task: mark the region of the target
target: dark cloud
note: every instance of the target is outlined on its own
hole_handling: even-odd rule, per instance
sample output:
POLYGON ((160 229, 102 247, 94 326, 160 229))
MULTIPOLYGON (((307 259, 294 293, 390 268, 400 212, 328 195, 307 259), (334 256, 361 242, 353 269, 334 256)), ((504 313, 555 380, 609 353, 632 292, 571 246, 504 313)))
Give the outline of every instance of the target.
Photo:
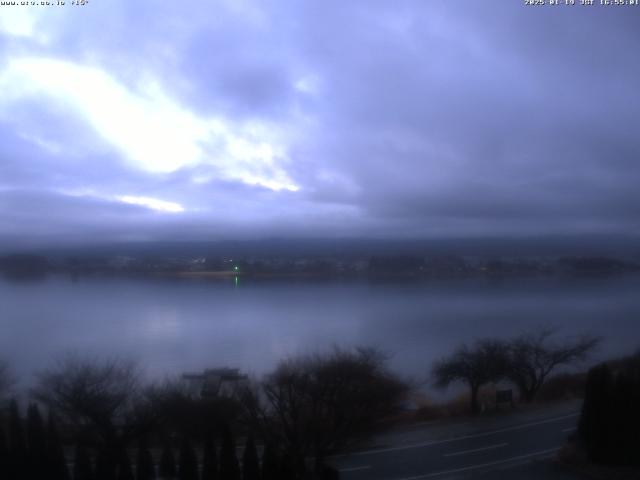
MULTIPOLYGON (((530 8, 518 2, 323 1, 193 2, 189 6, 143 1, 135 5, 118 1, 85 9, 80 22, 76 14, 55 16, 44 30, 49 42, 7 34, 0 37, 1 69, 14 57, 47 57, 98 68, 144 98, 146 81, 156 82, 181 108, 200 118, 217 117, 233 126, 258 123, 281 132, 288 161, 274 160, 300 189, 276 192, 222 175, 220 168, 206 162, 160 173, 134 168, 121 152, 62 101, 35 94, 1 106, 0 221, 6 236, 66 237, 85 230, 87 237, 202 238, 271 235, 361 235, 394 236, 613 233, 638 234, 640 163, 640 142, 636 126, 640 100, 636 82, 640 73, 638 17, 640 9, 569 6, 530 8), (121 195, 154 198, 183 205, 184 213, 168 214, 112 200, 121 195), (51 204, 52 214, 44 215, 41 203, 51 204), (82 190, 95 195, 69 196, 82 190)), ((255 167, 261 175, 270 175, 267 167, 255 167)))

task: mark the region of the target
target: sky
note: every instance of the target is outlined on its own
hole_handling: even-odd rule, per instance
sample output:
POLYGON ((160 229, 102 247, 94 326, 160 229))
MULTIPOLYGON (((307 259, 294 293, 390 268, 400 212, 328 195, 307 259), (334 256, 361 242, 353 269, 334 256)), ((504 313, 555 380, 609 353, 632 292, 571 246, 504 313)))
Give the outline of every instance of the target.
POLYGON ((393 0, 215 0, 182 2, 91 0, 84 6, 0 6, 0 243, 12 245, 83 244, 114 241, 257 239, 269 237, 341 237, 409 238, 618 234, 640 234, 640 6, 528 6, 517 0, 393 0))

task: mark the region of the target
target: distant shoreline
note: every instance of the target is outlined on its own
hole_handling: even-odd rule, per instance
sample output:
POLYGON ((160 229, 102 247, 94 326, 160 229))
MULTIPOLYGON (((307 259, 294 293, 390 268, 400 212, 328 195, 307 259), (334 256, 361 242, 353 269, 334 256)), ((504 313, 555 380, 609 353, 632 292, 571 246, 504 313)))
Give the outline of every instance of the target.
POLYGON ((222 279, 238 277, 245 278, 314 278, 337 279, 395 279, 418 280, 448 279, 481 278, 538 278, 563 277, 578 278, 601 277, 612 277, 632 275, 639 275, 639 271, 613 271, 573 272, 483 272, 479 271, 471 272, 449 273, 430 274, 426 273, 398 273, 366 272, 249 272, 223 271, 190 271, 145 272, 137 272, 142 275, 183 278, 201 278, 222 279))

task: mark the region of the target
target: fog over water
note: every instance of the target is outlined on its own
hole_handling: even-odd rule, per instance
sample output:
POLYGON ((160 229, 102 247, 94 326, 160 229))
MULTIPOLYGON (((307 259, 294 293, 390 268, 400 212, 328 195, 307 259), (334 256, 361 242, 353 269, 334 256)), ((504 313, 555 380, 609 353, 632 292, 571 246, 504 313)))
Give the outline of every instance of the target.
POLYGON ((561 337, 593 332, 605 338, 596 358, 616 356, 640 349, 640 276, 569 278, 490 279, 486 278, 437 280, 414 283, 351 281, 252 280, 244 278, 212 281, 153 278, 85 277, 75 281, 66 276, 52 276, 37 282, 15 282, 0 280, 1 321, 0 350, 11 362, 25 385, 37 371, 47 367, 57 356, 69 352, 137 358, 151 377, 219 366, 238 367, 252 374, 268 372, 283 356, 341 345, 376 345, 393 354, 391 365, 396 371, 424 380, 433 360, 448 353, 461 342, 484 336, 510 336, 541 325, 557 328, 561 337))

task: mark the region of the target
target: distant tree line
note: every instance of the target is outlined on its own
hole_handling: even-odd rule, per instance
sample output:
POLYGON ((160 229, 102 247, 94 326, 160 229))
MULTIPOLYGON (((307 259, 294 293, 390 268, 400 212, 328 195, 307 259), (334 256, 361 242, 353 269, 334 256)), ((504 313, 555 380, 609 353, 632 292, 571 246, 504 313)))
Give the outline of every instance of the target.
POLYGON ((429 255, 417 253, 378 254, 367 258, 361 253, 353 255, 319 253, 293 256, 290 251, 279 255, 265 255, 248 259, 233 255, 234 259, 219 255, 209 255, 195 258, 178 252, 174 255, 151 254, 109 255, 95 253, 91 255, 75 256, 64 259, 47 257, 33 254, 16 254, 0 256, 0 272, 8 278, 21 279, 38 279, 50 272, 65 272, 74 276, 103 272, 136 274, 153 273, 175 274, 189 272, 222 272, 251 276, 294 275, 315 276, 343 275, 369 276, 373 278, 425 278, 438 276, 485 275, 491 276, 555 274, 584 275, 621 274, 640 271, 640 265, 629 260, 600 256, 581 256, 561 257, 554 259, 518 258, 495 255, 487 255, 481 258, 472 258, 455 255, 429 255))
POLYGON ((470 389, 470 411, 475 414, 481 411, 479 396, 480 389, 486 384, 504 381, 510 382, 518 389, 520 401, 526 403, 533 402, 541 388, 552 372, 560 366, 568 365, 585 359, 598 344, 600 339, 596 337, 588 336, 556 342, 553 341, 553 331, 544 329, 537 332, 526 333, 509 340, 488 338, 477 340, 472 345, 463 344, 451 355, 435 363, 432 369, 432 375, 437 387, 445 387, 455 382, 465 383, 470 389))
POLYGON ((12 254, 0 258, 0 269, 7 277, 19 279, 24 278, 35 278, 43 276, 49 271, 50 267, 49 262, 46 257, 30 254, 12 254))
POLYGON ((631 357, 613 362, 606 362, 592 368, 588 373, 584 401, 578 429, 578 435, 586 450, 588 456, 591 461, 604 464, 640 466, 640 352, 631 357))

